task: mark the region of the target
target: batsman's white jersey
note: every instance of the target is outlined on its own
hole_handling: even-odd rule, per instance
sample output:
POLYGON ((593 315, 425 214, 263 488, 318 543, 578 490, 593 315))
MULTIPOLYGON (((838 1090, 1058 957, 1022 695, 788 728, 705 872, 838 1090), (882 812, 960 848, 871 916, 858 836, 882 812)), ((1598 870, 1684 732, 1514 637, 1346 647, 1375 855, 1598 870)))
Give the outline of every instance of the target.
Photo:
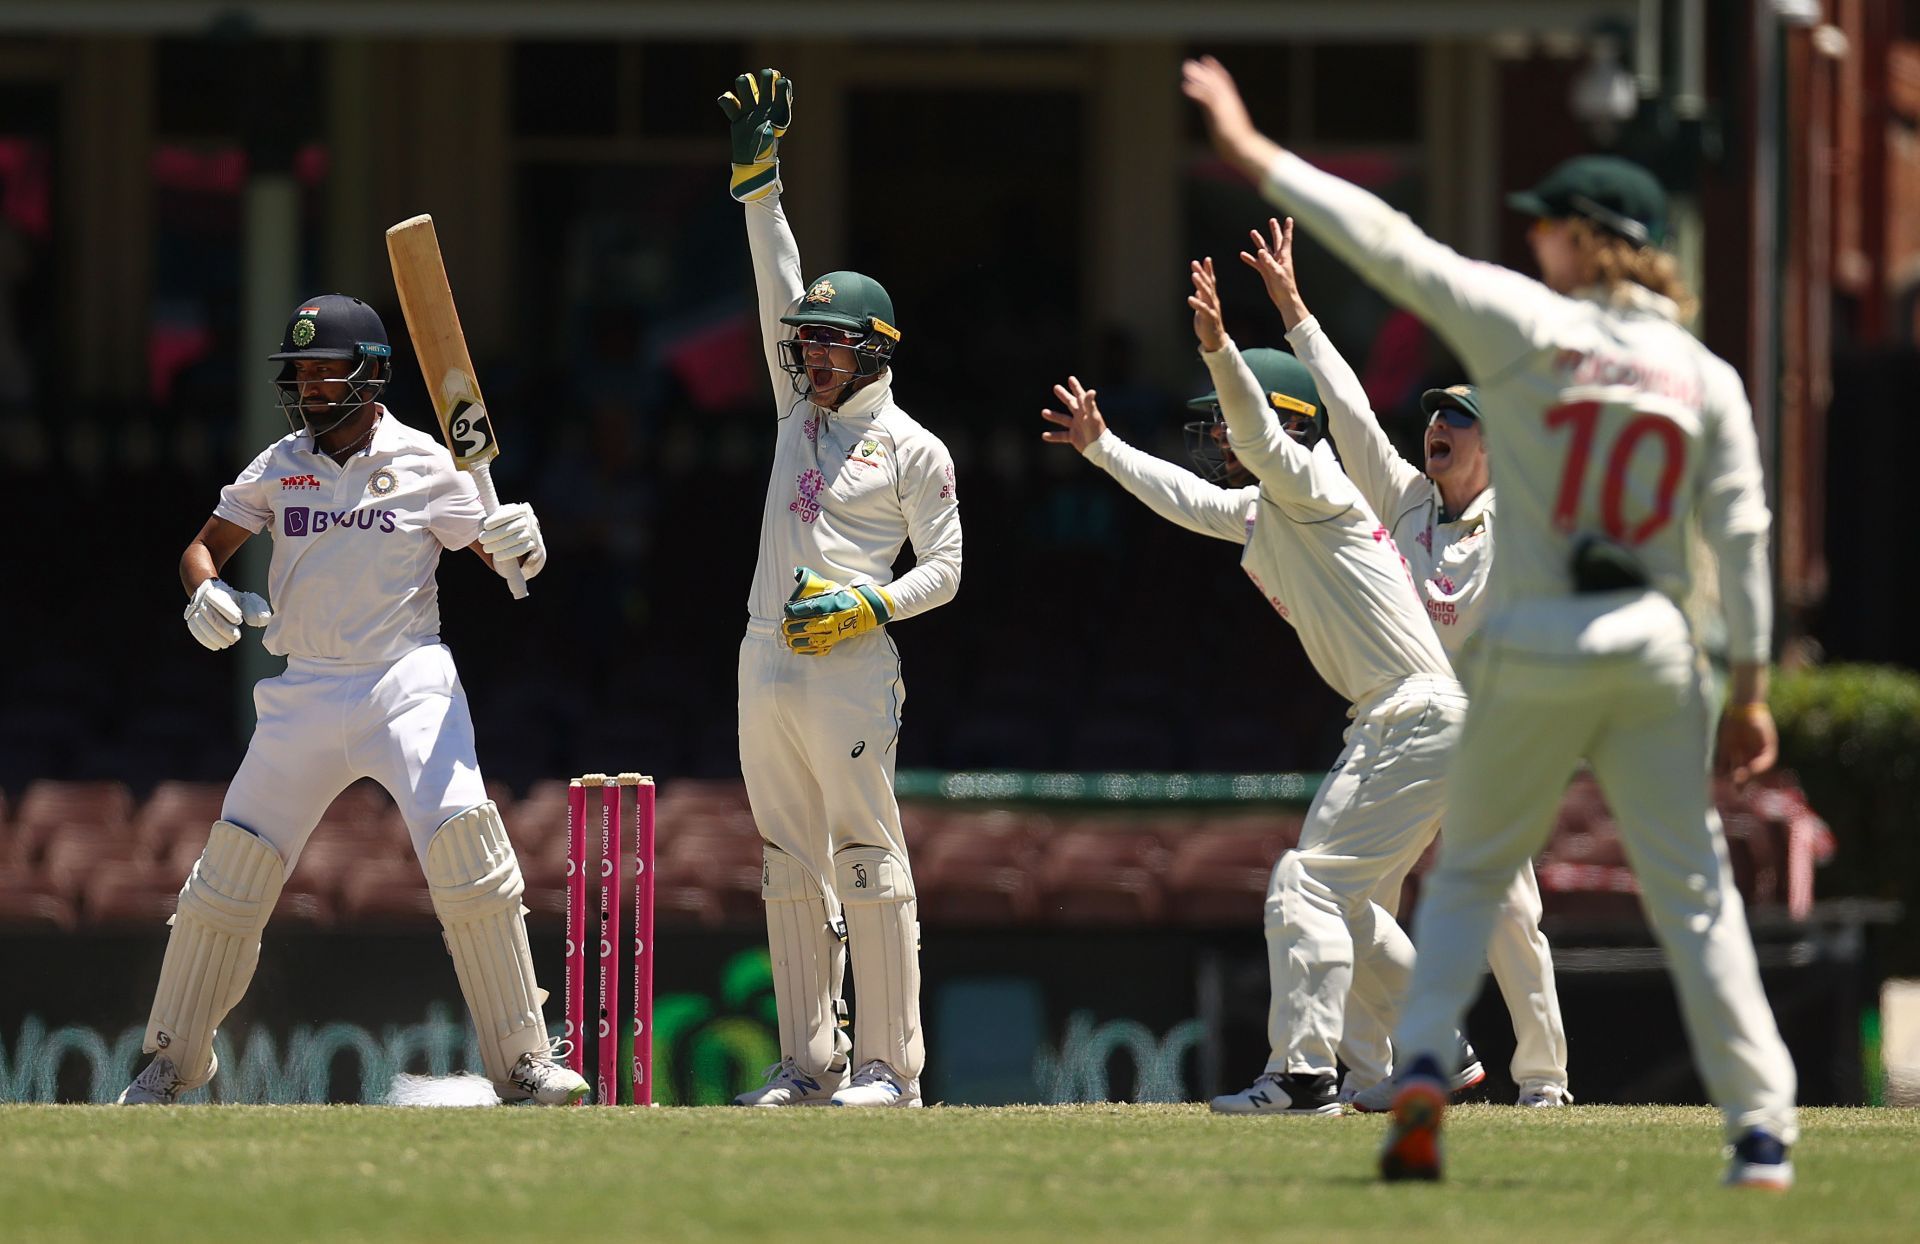
MULTIPOLYGON (((1360 381, 1313 316, 1288 331, 1288 342, 1311 373, 1325 405, 1342 465, 1388 528, 1418 585, 1429 620, 1450 658, 1456 661, 1481 619, 1495 547, 1493 487, 1487 488, 1456 517, 1446 516, 1437 484, 1398 453, 1381 427, 1360 381)), ((1531 859, 1521 867, 1503 898, 1486 957, 1509 1011, 1516 1042, 1509 1072, 1523 1091, 1548 1086, 1568 1090, 1567 1045, 1549 945, 1539 926, 1543 903, 1531 859)), ((1351 1087, 1361 1089, 1384 1078, 1390 1068, 1389 1017, 1375 1014, 1363 993, 1356 992, 1341 1053, 1350 1070, 1351 1087)), ((1397 918, 1403 875, 1387 877, 1374 899, 1397 918)))
POLYGON ((1675 322, 1673 303, 1634 284, 1567 297, 1513 271, 1461 258, 1369 193, 1283 152, 1263 180, 1264 193, 1385 294, 1425 319, 1463 362, 1476 385, 1504 519, 1486 619, 1462 669, 1474 699, 1452 783, 1447 846, 1422 898, 1423 955, 1396 1045, 1449 1058, 1447 1035, 1471 995, 1496 904, 1514 868, 1544 842, 1567 776, 1586 757, 1616 814, 1641 883, 1644 906, 1669 955, 1696 1057, 1732 1134, 1756 1124, 1792 1141, 1794 1070, 1761 989, 1747 925, 1707 789, 1708 711, 1698 655, 1680 605, 1690 588, 1685 529, 1693 518, 1716 556, 1731 660, 1762 663, 1769 652, 1768 512, 1751 415, 1738 375, 1675 322), (1604 536, 1631 548, 1649 572, 1653 588, 1577 594, 1569 566, 1575 538, 1604 536))
POLYGON ((1279 860, 1270 883, 1265 920, 1271 983, 1269 1072, 1332 1074, 1355 978, 1390 1013, 1404 993, 1413 949, 1397 923, 1372 897, 1388 876, 1404 876, 1439 827, 1444 801, 1444 769, 1464 714, 1465 700, 1388 535, 1324 442, 1309 452, 1285 433, 1233 343, 1202 356, 1213 376, 1234 453, 1260 482, 1247 488, 1223 489, 1129 446, 1108 431, 1085 454, 1160 515, 1193 531, 1245 545, 1241 566, 1280 615, 1294 625, 1317 672, 1352 704, 1344 748, 1307 813, 1298 847, 1279 860))
POLYGON ((854 1033, 853 1062, 884 1061, 906 1079, 918 1076, 925 1057, 919 1022, 917 954, 886 942, 913 943, 915 900, 893 784, 905 687, 889 627, 838 643, 824 656, 802 656, 787 649, 779 629, 798 567, 807 566, 842 584, 885 585, 896 623, 952 600, 961 576, 962 535, 952 461, 943 443, 894 403, 890 371, 830 411, 797 394, 779 363, 778 343, 795 331, 779 321, 803 295, 799 254, 776 192, 743 205, 756 279, 760 324, 778 424, 739 668, 740 760, 756 822, 770 852, 765 887, 783 1050, 812 1077, 829 1076, 841 1062, 834 1020, 841 992, 838 941, 843 904, 871 903, 845 915, 857 991, 866 1002, 854 1033), (895 580, 892 564, 909 541, 917 564, 895 580), (876 847, 887 857, 883 866, 860 853, 876 847))
POLYGON ((470 475, 457 469, 448 450, 431 436, 407 426, 382 408, 371 445, 342 466, 315 448, 305 432, 289 434, 266 449, 223 490, 214 514, 255 534, 270 528, 269 597, 274 610, 262 640, 274 655, 353 665, 390 660, 438 639, 437 567, 441 550, 465 548, 478 538, 485 515, 470 475))

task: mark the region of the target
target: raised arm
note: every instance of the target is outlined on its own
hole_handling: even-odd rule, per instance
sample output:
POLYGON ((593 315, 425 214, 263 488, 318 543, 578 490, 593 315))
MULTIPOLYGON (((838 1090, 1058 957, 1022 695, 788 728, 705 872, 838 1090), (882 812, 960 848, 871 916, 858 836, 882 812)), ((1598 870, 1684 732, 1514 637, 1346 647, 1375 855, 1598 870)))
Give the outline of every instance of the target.
POLYGON ((721 95, 718 102, 729 123, 731 154, 730 194, 743 204, 755 277, 764 355, 776 399, 787 393, 787 377, 780 367, 779 345, 793 330, 779 321, 803 293, 803 280, 797 246, 782 209, 778 143, 792 122, 793 82, 771 68, 738 76, 734 89, 721 95))
POLYGON ((1313 496, 1312 453, 1290 437, 1266 399, 1256 378, 1225 331, 1213 263, 1210 259, 1190 263, 1190 274, 1195 292, 1187 300, 1194 313, 1194 330, 1201 347, 1201 356, 1212 375, 1221 410, 1228 428, 1228 445, 1240 462, 1278 500, 1299 503, 1309 502, 1313 496))
POLYGON ((1069 377, 1068 385, 1053 388, 1066 412, 1043 409, 1040 416, 1057 428, 1041 432, 1046 443, 1071 446, 1111 476, 1158 515, 1193 532, 1243 545, 1248 538, 1246 516, 1257 491, 1251 488, 1225 489, 1201 479, 1193 473, 1132 447, 1108 429, 1097 405, 1097 390, 1085 389, 1076 377, 1069 377))
POLYGON ((1468 260, 1425 234, 1418 226, 1371 193, 1309 165, 1256 130, 1230 74, 1214 59, 1206 56, 1183 65, 1183 92, 1201 107, 1215 147, 1226 160, 1255 182, 1270 201, 1289 210, 1307 230, 1392 300, 1425 319, 1465 363, 1473 377, 1484 380, 1506 369, 1532 349, 1532 326, 1559 306, 1559 297, 1539 283, 1509 269, 1468 260))
POLYGON ((1270 236, 1251 230, 1252 252, 1241 251, 1241 259, 1259 274, 1288 331, 1286 337, 1296 356, 1307 366, 1327 409, 1330 433, 1340 450, 1341 463, 1377 515, 1389 522, 1405 508, 1405 499, 1427 485, 1423 472, 1400 455, 1379 424, 1362 384, 1308 309, 1299 288, 1292 255, 1293 219, 1269 220, 1270 236))

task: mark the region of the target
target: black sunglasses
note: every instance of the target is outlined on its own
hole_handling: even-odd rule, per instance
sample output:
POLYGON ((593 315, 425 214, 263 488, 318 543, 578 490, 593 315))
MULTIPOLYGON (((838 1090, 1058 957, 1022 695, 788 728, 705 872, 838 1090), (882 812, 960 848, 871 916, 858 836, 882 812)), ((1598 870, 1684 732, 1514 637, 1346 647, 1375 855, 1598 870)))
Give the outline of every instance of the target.
POLYGON ((1435 410, 1430 418, 1429 423, 1440 421, 1454 429, 1468 429, 1478 422, 1477 417, 1455 407, 1445 406, 1435 410))

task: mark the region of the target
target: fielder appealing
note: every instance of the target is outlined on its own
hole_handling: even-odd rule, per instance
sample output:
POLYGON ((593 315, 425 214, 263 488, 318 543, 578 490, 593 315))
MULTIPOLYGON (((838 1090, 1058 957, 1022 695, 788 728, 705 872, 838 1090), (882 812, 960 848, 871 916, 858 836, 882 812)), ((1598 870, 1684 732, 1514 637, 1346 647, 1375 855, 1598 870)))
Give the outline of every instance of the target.
MULTIPOLYGON (((1054 389, 1068 413, 1045 411, 1048 443, 1071 444, 1161 516, 1194 532, 1245 545, 1241 566, 1283 619, 1295 626, 1314 669, 1352 705, 1343 750, 1308 810, 1297 848, 1283 855, 1271 875, 1264 920, 1272 993, 1268 1023, 1271 1058, 1249 1089, 1213 1099, 1214 1111, 1241 1114, 1338 1114, 1336 1066, 1350 988, 1388 1016, 1396 1012, 1411 971, 1414 948, 1398 924, 1372 897, 1388 876, 1404 876, 1437 831, 1443 806, 1443 772, 1464 716, 1466 700, 1415 594, 1406 564, 1326 441, 1321 398, 1301 362, 1277 350, 1238 350, 1222 326, 1211 261, 1193 264, 1195 331, 1217 391, 1192 403, 1224 414, 1226 436, 1201 439, 1202 469, 1232 479, 1242 468, 1257 484, 1224 488, 1127 445, 1105 427, 1093 392, 1074 379, 1054 389)), ((1482 1078, 1469 1056, 1460 1087, 1482 1078)))
POLYGON ((720 102, 732 128, 732 195, 743 204, 779 427, 738 674, 741 766, 764 847, 763 882, 782 1054, 763 1086, 736 1099, 740 1105, 919 1106, 924 1049, 920 1017, 917 906, 893 783, 904 690, 897 651, 882 626, 950 602, 959 588, 962 539, 952 462, 943 444, 893 402, 890 361, 900 337, 890 299, 878 282, 855 272, 831 272, 803 286, 797 249, 782 208, 777 144, 792 120, 792 82, 771 69, 741 76, 720 102), (851 1045, 843 1034, 842 980, 849 951, 860 1010, 851 1045), (918 564, 895 580, 892 563, 910 539, 918 564))
POLYGON ((1475 378, 1507 517, 1487 611, 1465 671, 1474 698, 1453 772, 1447 845, 1421 899, 1422 954, 1395 1044, 1409 1054, 1380 1171, 1385 1179, 1438 1178, 1450 1032, 1477 979, 1495 909, 1514 869, 1546 840, 1566 779, 1584 756, 1616 814, 1652 926, 1665 949, 1704 1082, 1723 1112, 1732 1150, 1727 1183, 1776 1188, 1791 1185, 1795 1074, 1761 986, 1748 927, 1709 792, 1702 664, 1680 605, 1690 586, 1685 531, 1693 518, 1716 554, 1732 666, 1730 702, 1719 719, 1717 764, 1737 779, 1771 766, 1777 742, 1765 699, 1771 611, 1766 506, 1755 431, 1739 376, 1677 323, 1681 288, 1657 243, 1664 228, 1665 194, 1645 170, 1612 157, 1575 158, 1512 203, 1537 218, 1529 237, 1545 283, 1456 255, 1371 194, 1314 168, 1256 132, 1229 74, 1210 57, 1184 65, 1184 92, 1201 105, 1217 148, 1370 283, 1432 325, 1475 378))
MULTIPOLYGON (((1495 545, 1495 499, 1473 386, 1459 385, 1423 393, 1422 406, 1429 419, 1424 438, 1424 470, 1403 459, 1380 427, 1363 386, 1307 308, 1298 286, 1292 255, 1293 221, 1269 220, 1270 237, 1252 232, 1253 251, 1242 258, 1259 273, 1288 330, 1287 340, 1309 371, 1327 406, 1330 433, 1341 450, 1341 463, 1388 529, 1418 584, 1425 609, 1451 661, 1459 667, 1468 638, 1479 627, 1495 545)), ((1512 1019, 1517 1044, 1510 1064, 1520 1106, 1549 1107, 1568 1104, 1567 1047, 1549 945, 1539 926, 1543 906, 1532 862, 1526 861, 1503 898, 1486 957, 1512 1019)), ((1377 1015, 1357 991, 1349 1016, 1341 1054, 1350 1067, 1348 1083, 1362 1088, 1353 1101, 1363 1111, 1390 1107, 1392 1086, 1385 1074, 1365 1074, 1384 1067, 1391 1016, 1377 1015)), ((1396 915, 1403 875, 1386 878, 1374 900, 1396 915)))
POLYGON ((435 574, 442 550, 471 547, 489 563, 519 556, 529 579, 545 564, 544 543, 530 506, 508 504, 485 517, 474 485, 439 442, 398 422, 377 400, 387 381, 391 354, 379 316, 359 299, 330 294, 303 302, 289 319, 280 353, 280 406, 295 428, 241 471, 181 558, 180 577, 192 600, 184 616, 195 639, 214 651, 238 642, 242 625, 263 626, 266 650, 289 659, 286 672, 256 685, 257 726, 203 853, 180 892, 143 1047, 155 1056, 118 1099, 124 1104, 169 1104, 216 1073, 214 1030, 243 995, 257 963, 262 931, 311 831, 337 795, 359 777, 375 778, 396 799, 408 827, 478 1036, 484 1071, 503 1100, 567 1105, 587 1095, 586 1081, 554 1060, 524 926, 523 881, 514 851, 477 767, 468 703, 440 630, 435 574), (269 598, 234 590, 216 576, 237 549, 262 528, 270 531, 269 598))

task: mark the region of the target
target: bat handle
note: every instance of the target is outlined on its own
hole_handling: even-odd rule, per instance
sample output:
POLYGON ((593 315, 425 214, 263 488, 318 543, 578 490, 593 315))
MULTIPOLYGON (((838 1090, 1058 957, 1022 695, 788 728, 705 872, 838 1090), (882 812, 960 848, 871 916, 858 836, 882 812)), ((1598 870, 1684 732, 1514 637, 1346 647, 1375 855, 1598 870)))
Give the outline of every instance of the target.
MULTIPOLYGON (((490 515, 500 507, 500 502, 491 477, 490 464, 484 462, 473 466, 471 470, 482 505, 484 513, 490 515)), ((524 599, 529 595, 529 589, 518 559, 504 559, 496 564, 504 573, 513 598, 524 599)))

